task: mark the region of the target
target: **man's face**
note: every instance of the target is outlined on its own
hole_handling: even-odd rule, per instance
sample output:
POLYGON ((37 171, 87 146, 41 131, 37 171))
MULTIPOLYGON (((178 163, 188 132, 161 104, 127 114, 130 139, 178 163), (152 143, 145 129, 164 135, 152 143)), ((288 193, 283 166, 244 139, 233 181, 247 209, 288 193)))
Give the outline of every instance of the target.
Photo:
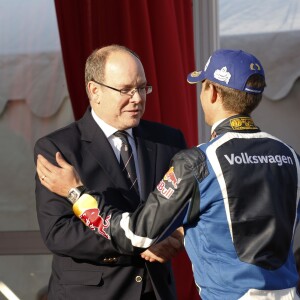
MULTIPOLYGON (((106 87, 95 84, 96 87, 94 96, 91 102, 91 106, 99 117, 108 124, 120 130, 122 130, 134 127, 138 125, 145 110, 146 99, 146 95, 141 95, 136 91, 133 96, 129 95, 121 95, 119 92, 106 87)), ((140 61, 131 54, 122 52, 116 52, 109 56, 106 64, 105 73, 105 80, 101 83, 117 89, 132 89, 146 86, 147 83, 143 67, 140 61)))

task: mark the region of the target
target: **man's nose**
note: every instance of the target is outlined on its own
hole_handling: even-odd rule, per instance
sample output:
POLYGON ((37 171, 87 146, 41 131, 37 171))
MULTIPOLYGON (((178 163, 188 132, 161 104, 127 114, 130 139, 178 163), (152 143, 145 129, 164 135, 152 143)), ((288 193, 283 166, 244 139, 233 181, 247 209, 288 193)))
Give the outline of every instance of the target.
POLYGON ((139 102, 143 100, 143 98, 140 93, 138 88, 136 88, 132 90, 131 95, 131 100, 137 102, 139 102))

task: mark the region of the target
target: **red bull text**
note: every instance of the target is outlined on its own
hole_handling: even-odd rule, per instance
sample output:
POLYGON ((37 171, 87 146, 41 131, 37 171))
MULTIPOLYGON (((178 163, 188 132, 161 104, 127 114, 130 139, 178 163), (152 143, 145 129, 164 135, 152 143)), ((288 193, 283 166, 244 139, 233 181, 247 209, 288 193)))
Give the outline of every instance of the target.
POLYGON ((157 190, 166 198, 169 199, 172 195, 174 193, 174 189, 176 189, 177 189, 179 182, 180 184, 181 178, 177 178, 175 173, 174 171, 174 167, 171 167, 165 175, 163 179, 164 180, 161 180, 157 186, 157 190), (168 187, 170 188, 166 188, 166 181, 170 183, 171 183, 174 188, 168 187))

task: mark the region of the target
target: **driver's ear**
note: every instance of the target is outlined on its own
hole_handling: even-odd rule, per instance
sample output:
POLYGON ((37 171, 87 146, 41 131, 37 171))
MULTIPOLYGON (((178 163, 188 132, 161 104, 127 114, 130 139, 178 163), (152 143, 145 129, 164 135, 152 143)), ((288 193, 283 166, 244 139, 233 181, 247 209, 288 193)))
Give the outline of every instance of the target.
POLYGON ((218 93, 216 87, 211 83, 206 81, 202 83, 206 85, 205 89, 207 90, 210 97, 209 99, 211 103, 212 103, 216 102, 218 95, 218 93))
POLYGON ((216 88, 215 85, 211 84, 210 84, 212 89, 211 93, 212 91, 212 100, 210 100, 214 103, 217 99, 218 97, 218 93, 216 88))

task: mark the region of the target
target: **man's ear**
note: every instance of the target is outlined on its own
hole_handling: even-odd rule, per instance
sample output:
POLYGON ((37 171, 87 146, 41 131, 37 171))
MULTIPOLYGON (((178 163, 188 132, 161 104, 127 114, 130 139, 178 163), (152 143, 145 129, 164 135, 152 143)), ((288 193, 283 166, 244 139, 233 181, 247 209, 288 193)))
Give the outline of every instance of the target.
POLYGON ((209 83, 209 87, 211 96, 211 103, 215 103, 216 102, 218 97, 218 93, 215 86, 213 84, 209 83))
POLYGON ((99 88, 99 87, 95 82, 91 81, 89 81, 87 87, 88 90, 91 97, 93 97, 98 94, 99 88))
POLYGON ((97 102, 99 98, 99 87, 95 82, 91 81, 89 81, 87 85, 87 87, 90 97, 91 100, 93 100, 97 102))

